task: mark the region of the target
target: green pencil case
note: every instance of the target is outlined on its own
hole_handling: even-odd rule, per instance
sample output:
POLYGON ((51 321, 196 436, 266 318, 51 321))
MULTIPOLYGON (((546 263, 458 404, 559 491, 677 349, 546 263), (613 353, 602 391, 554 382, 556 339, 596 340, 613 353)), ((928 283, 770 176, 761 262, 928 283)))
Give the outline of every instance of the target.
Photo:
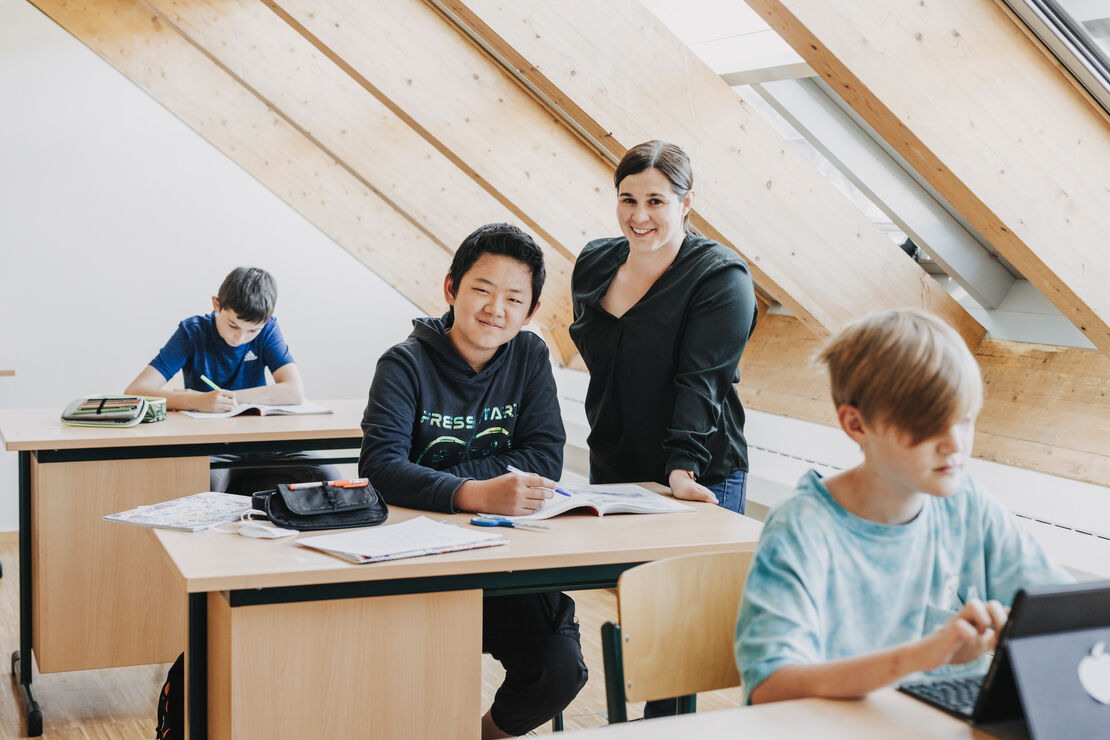
POLYGON ((141 423, 152 423, 166 420, 167 416, 167 399, 163 397, 143 397, 147 402, 147 409, 141 423))

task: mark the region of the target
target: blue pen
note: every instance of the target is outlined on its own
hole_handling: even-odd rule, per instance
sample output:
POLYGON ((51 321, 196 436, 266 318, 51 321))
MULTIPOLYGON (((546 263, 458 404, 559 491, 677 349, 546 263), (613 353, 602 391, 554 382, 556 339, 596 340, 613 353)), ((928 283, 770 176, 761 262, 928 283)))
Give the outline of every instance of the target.
POLYGON ((522 528, 540 531, 547 531, 548 527, 540 525, 514 521, 501 516, 493 515, 480 515, 470 518, 470 524, 477 526, 490 527, 499 527, 522 528))
MULTIPOLYGON (((517 474, 528 475, 527 473, 511 465, 506 465, 507 471, 517 474)), ((548 489, 545 487, 535 486, 538 488, 542 488, 545 490, 552 490, 557 493, 570 497, 571 494, 560 488, 548 489)))

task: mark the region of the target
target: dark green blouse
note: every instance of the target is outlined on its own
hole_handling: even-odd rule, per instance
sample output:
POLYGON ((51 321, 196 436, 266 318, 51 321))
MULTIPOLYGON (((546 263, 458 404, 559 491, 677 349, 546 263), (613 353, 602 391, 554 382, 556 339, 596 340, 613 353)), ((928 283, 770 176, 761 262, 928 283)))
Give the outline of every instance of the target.
POLYGON ((616 272, 629 256, 628 241, 622 237, 591 241, 577 258, 572 279, 574 319, 569 331, 591 373, 585 406, 591 430, 589 437, 591 475, 598 484, 650 480, 665 484, 671 469, 690 469, 704 485, 719 483, 736 470, 748 470, 743 409, 733 384, 739 381, 738 362, 756 321, 757 307, 747 264, 735 251, 709 239, 688 234, 673 263, 640 300, 618 319, 599 305, 616 272))

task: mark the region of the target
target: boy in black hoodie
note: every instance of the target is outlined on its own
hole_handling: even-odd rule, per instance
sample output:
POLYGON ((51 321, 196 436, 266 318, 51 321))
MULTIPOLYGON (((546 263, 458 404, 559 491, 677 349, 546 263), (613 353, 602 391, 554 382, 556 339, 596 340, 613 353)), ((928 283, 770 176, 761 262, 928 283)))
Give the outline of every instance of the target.
MULTIPOLYGON (((536 310, 545 275, 542 251, 526 233, 509 224, 490 224, 475 231, 459 246, 443 286, 449 310, 442 318, 416 318, 410 338, 388 350, 378 363, 362 425, 364 435, 358 469, 391 504, 444 512, 470 511, 519 516, 538 509, 551 495, 561 472, 565 435, 546 347, 538 335, 519 331, 536 310), (506 473, 506 465, 533 473, 506 473)), ((573 601, 560 592, 486 598, 483 605, 483 648, 503 664, 507 675, 482 723, 482 738, 522 735, 561 712, 585 684, 587 673, 582 657, 573 601)))

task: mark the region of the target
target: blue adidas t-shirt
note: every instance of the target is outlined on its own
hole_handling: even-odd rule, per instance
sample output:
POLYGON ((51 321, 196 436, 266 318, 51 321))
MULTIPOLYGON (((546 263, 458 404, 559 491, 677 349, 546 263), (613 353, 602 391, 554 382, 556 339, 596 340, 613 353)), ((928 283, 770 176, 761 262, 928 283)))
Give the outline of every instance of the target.
POLYGON ((199 378, 203 374, 223 389, 238 390, 266 385, 265 367, 272 372, 294 361, 275 319, 271 316, 254 340, 233 348, 219 335, 215 322, 215 312, 201 316, 193 316, 181 322, 173 336, 149 364, 156 369, 168 380, 182 369, 186 389, 204 392, 212 390, 199 378))
MULTIPOLYGON (((767 519, 744 590, 735 637, 735 649, 745 697, 778 669, 788 665, 815 664, 865 654, 919 639, 941 627, 971 598, 994 599, 1008 606, 1021 587, 1069 582, 1073 579, 1047 557, 1040 546, 999 502, 965 476, 959 490, 948 498, 927 497, 920 515, 905 525, 883 525, 856 516, 838 505, 817 473, 811 470, 799 482, 796 495, 774 509, 767 519)), ((944 666, 928 676, 981 672, 987 667, 983 658, 962 666, 944 666)), ((902 680, 920 680, 921 673, 902 680)))

